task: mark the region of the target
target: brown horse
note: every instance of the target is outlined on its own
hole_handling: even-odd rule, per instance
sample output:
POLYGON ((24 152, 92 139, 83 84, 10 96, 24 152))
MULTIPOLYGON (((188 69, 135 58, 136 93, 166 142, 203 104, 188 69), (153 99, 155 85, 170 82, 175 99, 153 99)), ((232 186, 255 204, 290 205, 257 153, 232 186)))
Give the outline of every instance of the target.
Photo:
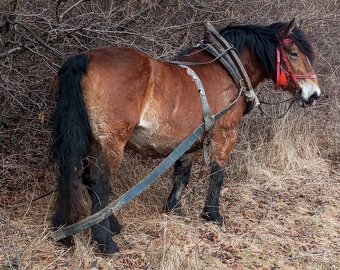
MULTIPOLYGON (((80 197, 80 188, 81 180, 87 186, 92 199, 92 213, 98 212, 107 205, 110 192, 110 184, 112 176, 121 164, 124 148, 129 147, 146 156, 165 157, 198 126, 202 123, 202 112, 200 98, 195 85, 184 69, 175 64, 156 60, 136 50, 128 48, 107 47, 94 49, 69 58, 59 72, 58 82, 60 95, 56 107, 54 123, 54 150, 60 166, 58 197, 53 222, 55 227, 73 223, 83 215, 80 197), (87 162, 86 156, 96 156, 96 163, 87 162)), ((219 33, 239 51, 241 60, 254 88, 265 79, 271 79, 284 89, 291 93, 301 107, 311 106, 320 95, 318 83, 311 66, 313 58, 313 50, 303 31, 295 26, 294 20, 289 23, 275 23, 268 26, 256 25, 228 26, 219 33)), ((246 107, 246 101, 242 96, 233 107, 222 118, 217 121, 210 133, 211 179, 202 216, 207 220, 220 223, 222 218, 219 212, 219 196, 224 176, 223 168, 236 142, 239 126, 246 107)), ((238 96, 239 90, 229 74, 217 60, 209 64, 192 67, 203 83, 212 113, 217 114, 238 96)), ((174 172, 174 186, 165 205, 166 211, 179 209, 182 193, 190 178, 191 162, 188 154, 176 162, 174 172)), ((112 235, 120 232, 121 226, 113 215, 112 216, 92 228, 92 237, 98 244, 101 252, 110 253, 118 250, 112 239, 112 235)), ((178 56, 178 60, 196 62, 208 62, 213 59, 210 54, 195 47, 178 56)))

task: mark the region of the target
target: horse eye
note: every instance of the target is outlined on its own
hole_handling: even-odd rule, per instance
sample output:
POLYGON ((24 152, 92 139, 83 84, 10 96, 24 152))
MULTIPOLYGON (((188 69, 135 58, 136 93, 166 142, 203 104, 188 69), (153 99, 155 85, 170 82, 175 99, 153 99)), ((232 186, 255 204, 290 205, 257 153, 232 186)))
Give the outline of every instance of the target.
POLYGON ((290 50, 289 55, 294 59, 298 58, 298 55, 297 51, 291 51, 290 50))

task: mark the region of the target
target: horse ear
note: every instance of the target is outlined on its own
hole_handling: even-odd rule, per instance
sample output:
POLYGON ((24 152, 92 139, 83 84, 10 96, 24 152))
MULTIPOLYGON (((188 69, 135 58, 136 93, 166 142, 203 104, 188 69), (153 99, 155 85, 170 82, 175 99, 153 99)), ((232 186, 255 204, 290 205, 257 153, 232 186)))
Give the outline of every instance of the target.
POLYGON ((290 37, 290 36, 292 33, 295 27, 295 18, 293 18, 284 28, 281 33, 281 37, 282 39, 290 37))
POLYGON ((301 19, 297 25, 298 28, 301 28, 303 21, 303 19, 301 19))

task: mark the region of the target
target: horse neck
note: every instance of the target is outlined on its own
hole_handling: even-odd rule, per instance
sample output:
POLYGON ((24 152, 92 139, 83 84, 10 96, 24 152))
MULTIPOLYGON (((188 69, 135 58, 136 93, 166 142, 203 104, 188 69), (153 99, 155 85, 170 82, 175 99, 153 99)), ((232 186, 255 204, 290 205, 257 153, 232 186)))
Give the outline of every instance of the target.
POLYGON ((255 55, 251 54, 249 49, 245 48, 240 55, 241 62, 243 63, 244 67, 246 70, 253 87, 254 88, 256 88, 266 77, 264 71, 262 67, 259 63, 257 58, 255 55))

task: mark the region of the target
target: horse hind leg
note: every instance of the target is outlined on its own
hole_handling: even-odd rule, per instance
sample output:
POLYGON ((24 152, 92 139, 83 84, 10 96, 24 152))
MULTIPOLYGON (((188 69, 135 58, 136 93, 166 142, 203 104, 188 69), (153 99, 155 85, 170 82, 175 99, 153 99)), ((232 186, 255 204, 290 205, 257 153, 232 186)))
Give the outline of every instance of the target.
POLYGON ((192 166, 192 158, 190 154, 186 154, 186 155, 177 160, 174 167, 173 180, 174 182, 172 190, 167 200, 165 207, 165 212, 168 212, 173 211, 177 214, 180 214, 181 204, 181 200, 183 192, 187 185, 190 179, 191 170, 192 166))
MULTIPOLYGON (((87 186, 92 202, 92 207, 91 214, 94 214, 103 209, 108 205, 109 195, 110 197, 111 186, 112 170, 117 170, 122 160, 123 152, 123 148, 119 151, 115 151, 111 149, 108 152, 100 151, 95 164, 91 164, 87 167, 83 176, 83 183, 87 186)), ((121 231, 122 227, 114 215, 113 215, 92 227, 91 231, 92 239, 97 242, 99 251, 106 254, 110 254, 118 251, 118 247, 112 239, 113 235, 117 234, 121 231)))
MULTIPOLYGON (((99 175, 104 173, 102 170, 100 173, 98 168, 92 168, 92 166, 99 166, 96 164, 91 164, 91 166, 87 160, 85 160, 84 169, 84 173, 82 177, 84 185, 85 185, 91 198, 92 202, 92 208, 91 212, 95 212, 96 211, 95 206, 96 206, 103 203, 104 202, 100 202, 99 198, 96 194, 93 188, 94 183, 98 182, 98 178, 102 177, 104 179, 104 183, 110 182, 109 178, 105 179, 104 176, 99 175)), ((112 236, 117 235, 121 232, 122 228, 122 225, 120 225, 117 219, 114 215, 112 215, 107 219, 109 219, 110 229, 112 236)))

